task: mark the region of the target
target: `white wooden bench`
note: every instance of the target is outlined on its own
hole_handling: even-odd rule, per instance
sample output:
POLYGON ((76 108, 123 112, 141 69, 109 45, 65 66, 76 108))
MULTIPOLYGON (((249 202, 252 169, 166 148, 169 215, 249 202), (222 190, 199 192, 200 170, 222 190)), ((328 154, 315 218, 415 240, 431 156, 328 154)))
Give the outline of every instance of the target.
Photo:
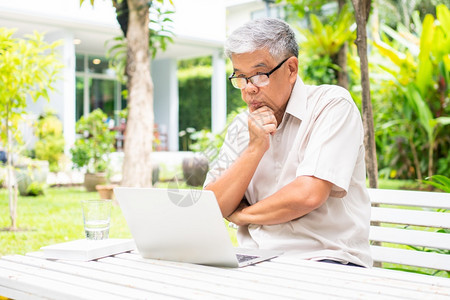
POLYGON ((371 246, 374 262, 385 263, 383 262, 441 270, 450 271, 450 233, 436 232, 440 229, 450 229, 450 193, 427 192, 396 190, 368 189, 372 204, 370 240, 376 244, 371 246), (438 250, 440 252, 418 251, 413 249, 395 248, 394 244, 415 246, 414 247, 438 250))

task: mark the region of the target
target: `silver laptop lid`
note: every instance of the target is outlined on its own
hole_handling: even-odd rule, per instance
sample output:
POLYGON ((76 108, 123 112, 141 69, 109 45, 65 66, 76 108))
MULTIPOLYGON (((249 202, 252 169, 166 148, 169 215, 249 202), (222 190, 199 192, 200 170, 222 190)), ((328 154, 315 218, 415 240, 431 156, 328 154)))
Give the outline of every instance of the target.
POLYGON ((238 267, 238 262, 220 211, 214 195, 212 191, 190 189, 186 190, 147 188, 124 188, 120 187, 113 189, 134 239, 139 252, 143 257, 148 258, 212 265, 232 267, 238 267))

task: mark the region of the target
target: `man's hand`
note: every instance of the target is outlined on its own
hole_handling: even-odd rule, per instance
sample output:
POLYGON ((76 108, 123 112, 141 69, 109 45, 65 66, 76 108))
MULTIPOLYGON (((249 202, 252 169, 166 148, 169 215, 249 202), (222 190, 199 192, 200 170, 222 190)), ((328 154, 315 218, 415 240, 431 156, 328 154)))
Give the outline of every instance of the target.
POLYGON ((273 110, 266 106, 262 106, 256 110, 251 113, 248 118, 248 124, 250 139, 249 144, 249 148, 253 147, 264 152, 268 150, 270 146, 269 134, 274 134, 276 130, 278 124, 275 116, 273 110))
POLYGON ((243 209, 249 206, 248 205, 246 202, 247 201, 241 201, 241 203, 240 204, 232 214, 226 218, 229 221, 239 226, 242 226, 250 224, 243 219, 244 215, 242 212, 243 209))

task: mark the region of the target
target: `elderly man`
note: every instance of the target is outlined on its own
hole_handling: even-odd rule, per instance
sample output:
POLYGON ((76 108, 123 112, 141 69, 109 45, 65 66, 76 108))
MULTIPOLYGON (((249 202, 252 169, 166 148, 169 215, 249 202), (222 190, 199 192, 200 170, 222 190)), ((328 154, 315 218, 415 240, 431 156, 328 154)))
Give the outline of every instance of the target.
POLYGON ((360 114, 349 93, 341 87, 329 85, 315 86, 305 85, 298 75, 298 47, 293 30, 285 22, 275 19, 259 19, 248 23, 234 31, 226 42, 225 53, 232 61, 234 72, 229 78, 234 87, 240 89, 242 97, 248 106, 248 111, 238 116, 230 126, 218 159, 212 166, 204 184, 205 188, 214 192, 224 217, 238 225, 238 241, 240 246, 248 248, 275 249, 307 259, 367 267, 372 265, 368 237, 370 213, 370 202, 365 186, 365 176, 363 130, 360 114))

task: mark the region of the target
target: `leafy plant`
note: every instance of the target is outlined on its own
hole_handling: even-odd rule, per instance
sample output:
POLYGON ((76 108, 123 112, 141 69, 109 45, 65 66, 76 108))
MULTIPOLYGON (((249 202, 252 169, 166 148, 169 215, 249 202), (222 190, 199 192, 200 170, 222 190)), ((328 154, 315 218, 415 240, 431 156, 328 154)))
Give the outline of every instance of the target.
POLYGON ((189 145, 189 150, 196 152, 200 152, 204 153, 207 158, 211 161, 217 157, 219 149, 220 149, 223 143, 224 137, 224 133, 213 134, 210 130, 202 129, 204 130, 197 131, 191 134, 190 137, 193 143, 189 145))
POLYGON ((31 196, 35 197, 40 195, 44 195, 44 186, 46 186, 42 183, 36 182, 31 182, 26 191, 27 196, 31 196))
POLYGON ((434 175, 430 177, 428 177, 424 180, 421 181, 424 183, 430 185, 443 191, 447 193, 450 193, 450 178, 447 177, 442 175, 434 175))
POLYGON ((222 146, 227 132, 228 126, 232 123, 236 116, 246 110, 246 107, 240 107, 231 112, 227 117, 227 124, 223 130, 219 133, 213 133, 209 130, 204 129, 199 131, 193 131, 189 136, 191 142, 189 145, 189 150, 196 152, 202 152, 205 157, 207 157, 210 162, 216 159, 222 146))
POLYGON ((317 84, 328 83, 326 84, 336 83, 336 73, 340 68, 334 60, 335 57, 344 44, 355 39, 354 27, 352 25, 354 21, 353 15, 348 6, 344 6, 342 10, 337 16, 326 21, 321 21, 317 15, 313 14, 310 15, 310 29, 297 27, 300 34, 299 42, 300 46, 300 61, 306 60, 309 62, 299 65, 306 81, 310 81, 317 84))
POLYGON ((353 14, 348 8, 348 6, 344 6, 342 11, 332 23, 323 24, 317 15, 311 13, 310 17, 311 29, 297 28, 302 36, 300 39, 301 46, 310 50, 314 49, 319 55, 326 55, 331 56, 337 53, 345 42, 353 40, 355 37, 354 29, 352 25, 354 22, 353 14))
POLYGON ((14 30, 4 28, 0 28, 0 134, 0 138, 6 147, 6 151, 9 155, 8 164, 9 200, 11 223, 11 228, 16 230, 16 221, 17 197, 17 193, 12 189, 16 190, 17 186, 12 184, 15 182, 12 161, 11 157, 14 150, 13 145, 13 139, 16 144, 21 144, 22 140, 19 125, 26 113, 27 97, 31 98, 35 102, 38 98, 49 99, 48 93, 52 90, 59 71, 62 67, 60 63, 56 48, 61 43, 57 42, 49 44, 44 41, 44 36, 36 32, 32 35, 28 35, 23 39, 13 38, 14 30))
MULTIPOLYGON (((205 130, 210 131, 211 127, 211 78, 212 74, 211 57, 207 58, 186 60, 179 62, 178 67, 179 99, 179 111, 184 113, 179 114, 179 128, 194 128, 198 130, 205 130)), ((246 105, 242 99, 240 90, 235 89, 229 82, 226 87, 227 103, 227 113, 231 113, 240 107, 245 107, 246 105)), ((189 149, 187 143, 191 144, 192 140, 186 141, 190 136, 188 135, 185 137, 180 136, 180 149, 185 150, 189 149)), ((228 73, 232 74, 232 66, 229 60, 226 67, 228 73)))
POLYGON ((65 145, 63 133, 62 122, 59 120, 54 111, 49 110, 42 116, 41 116, 37 123, 37 128, 36 133, 38 140, 35 145, 35 152, 36 158, 43 160, 47 160, 49 164, 50 171, 57 172, 60 168, 59 162, 64 152, 64 145, 65 145))
POLYGON ((376 84, 380 98, 378 111, 388 112, 378 114, 375 124, 380 124, 377 129, 377 144, 379 152, 391 155, 385 159, 385 164, 396 167, 393 171, 410 174, 415 172, 418 179, 422 179, 422 173, 427 173, 430 177, 435 171, 435 161, 441 162, 439 166, 439 173, 447 175, 450 170, 448 164, 442 167, 442 157, 448 156, 449 142, 448 136, 443 129, 450 124, 448 99, 448 87, 450 83, 450 61, 448 57, 450 50, 450 12, 445 5, 436 6, 437 23, 432 15, 426 15, 422 24, 417 12, 413 15, 415 32, 411 32, 404 26, 399 25, 397 31, 385 26, 380 26, 383 31, 382 40, 374 43, 380 54, 373 59, 378 63, 374 67, 382 70, 375 75, 378 82, 382 79, 384 85, 376 84), (390 152, 389 146, 394 144, 398 147, 390 152), (406 148, 403 154, 398 149, 406 148), (427 160, 420 159, 425 156, 427 160), (398 155, 398 159, 393 158, 398 155))
POLYGON ((90 113, 87 117, 82 116, 76 123, 76 132, 81 135, 75 142, 74 147, 70 150, 72 155, 72 160, 76 168, 81 168, 86 167, 89 173, 106 172, 108 165, 108 156, 114 149, 114 142, 115 136, 114 132, 110 131, 106 122, 107 116, 101 109, 96 109, 90 113))

